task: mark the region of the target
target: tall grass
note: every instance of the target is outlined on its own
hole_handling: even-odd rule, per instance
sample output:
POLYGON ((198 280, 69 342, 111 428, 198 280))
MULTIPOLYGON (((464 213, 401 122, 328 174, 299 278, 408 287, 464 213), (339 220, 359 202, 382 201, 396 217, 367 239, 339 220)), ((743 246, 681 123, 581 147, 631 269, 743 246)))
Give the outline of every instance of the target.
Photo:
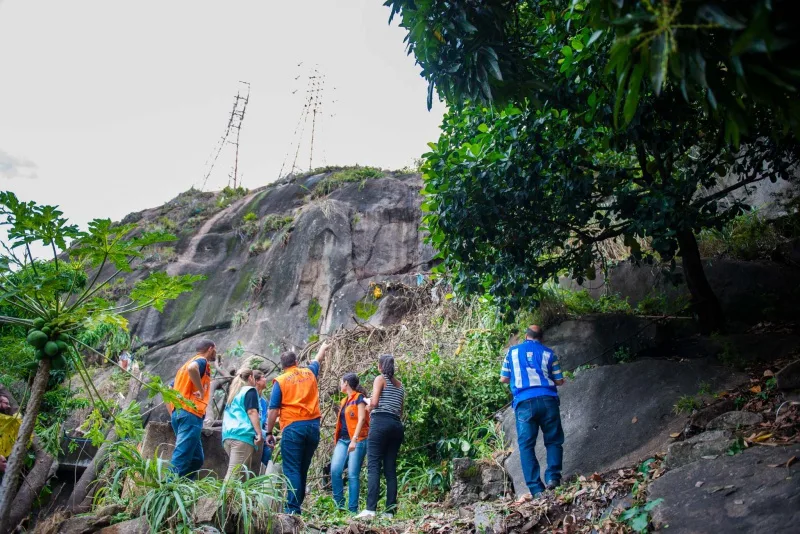
POLYGON ((146 459, 128 442, 119 442, 113 446, 110 456, 113 460, 112 475, 109 483, 98 490, 94 503, 96 508, 111 503, 124 504, 130 516, 144 516, 152 533, 167 532, 190 533, 196 528, 196 512, 199 507, 216 506, 213 523, 223 532, 232 528, 239 532, 245 533, 269 531, 273 517, 282 501, 286 484, 285 478, 281 475, 271 474, 251 477, 246 480, 233 479, 226 481, 218 479, 211 474, 196 481, 177 476, 169 470, 167 461, 158 458, 146 459))

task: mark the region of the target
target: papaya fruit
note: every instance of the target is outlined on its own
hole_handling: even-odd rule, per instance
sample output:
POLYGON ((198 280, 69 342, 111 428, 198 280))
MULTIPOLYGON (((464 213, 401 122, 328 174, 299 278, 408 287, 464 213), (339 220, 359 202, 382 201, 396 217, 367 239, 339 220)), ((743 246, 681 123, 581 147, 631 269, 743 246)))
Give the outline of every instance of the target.
POLYGON ((28 370, 33 371, 34 371, 38 368, 39 362, 37 361, 32 361, 25 366, 28 370))
POLYGON ((41 331, 47 335, 50 336, 50 335, 52 331, 50 327, 48 326, 43 326, 45 327, 41 328, 41 331))
POLYGON ((48 337, 45 333, 40 330, 36 330, 27 336, 26 341, 32 346, 37 349, 42 349, 48 341, 48 337))
POLYGON ((63 353, 68 350, 68 346, 66 342, 59 340, 55 342, 57 344, 59 349, 59 353, 63 353))
POLYGON ((63 354, 58 354, 52 361, 51 365, 51 369, 56 370, 63 370, 66 366, 66 360, 63 354))
POLYGON ((36 318, 33 323, 34 327, 38 330, 40 330, 44 327, 46 323, 44 319, 40 318, 36 318))
POLYGON ((39 349, 36 349, 34 352, 35 356, 37 361, 42 359, 44 358, 44 354, 43 350, 39 349))
POLYGON ((69 338, 67 334, 62 332, 58 334, 57 339, 59 341, 67 342, 69 338))
POLYGON ((52 341, 48 341, 45 345, 44 350, 45 355, 50 358, 56 357, 59 353, 59 348, 56 342, 52 341))

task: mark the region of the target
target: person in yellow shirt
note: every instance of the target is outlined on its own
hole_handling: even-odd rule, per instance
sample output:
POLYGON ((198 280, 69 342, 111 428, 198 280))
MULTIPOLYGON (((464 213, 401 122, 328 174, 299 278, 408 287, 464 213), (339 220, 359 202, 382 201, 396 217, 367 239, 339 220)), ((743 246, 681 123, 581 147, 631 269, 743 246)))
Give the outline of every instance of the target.
POLYGON ((17 437, 21 422, 19 416, 15 415, 9 398, 5 395, 0 395, 0 479, 5 472, 7 461, 17 437))

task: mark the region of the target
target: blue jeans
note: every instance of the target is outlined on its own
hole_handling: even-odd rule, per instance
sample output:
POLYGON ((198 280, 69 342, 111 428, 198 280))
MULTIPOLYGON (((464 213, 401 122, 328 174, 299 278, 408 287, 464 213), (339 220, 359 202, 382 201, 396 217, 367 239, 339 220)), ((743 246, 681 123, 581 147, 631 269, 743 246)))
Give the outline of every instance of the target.
POLYGON ((312 421, 301 421, 292 423, 282 431, 281 450, 284 474, 290 483, 285 510, 287 514, 301 514, 301 506, 305 496, 307 481, 307 475, 313 455, 320 441, 320 431, 319 420, 312 421))
POLYGON ((333 452, 331 467, 333 498, 340 509, 344 508, 343 472, 346 464, 348 473, 348 511, 353 512, 358 512, 360 483, 360 473, 367 450, 367 439, 357 442, 354 452, 348 453, 348 448, 351 440, 339 439, 333 452))
POLYGON ((203 419, 185 410, 176 408, 171 417, 171 422, 176 438, 176 443, 171 462, 171 470, 181 477, 187 476, 192 479, 197 479, 197 472, 202 466, 204 462, 204 456, 201 439, 201 432, 203 424, 203 419))
POLYGON ((547 467, 544 475, 547 483, 560 481, 561 477, 564 435, 561 422, 558 397, 550 396, 539 396, 521 402, 515 407, 517 438, 523 475, 531 494, 535 495, 545 489, 540 478, 540 466, 535 454, 535 447, 540 427, 542 434, 547 456, 547 467))

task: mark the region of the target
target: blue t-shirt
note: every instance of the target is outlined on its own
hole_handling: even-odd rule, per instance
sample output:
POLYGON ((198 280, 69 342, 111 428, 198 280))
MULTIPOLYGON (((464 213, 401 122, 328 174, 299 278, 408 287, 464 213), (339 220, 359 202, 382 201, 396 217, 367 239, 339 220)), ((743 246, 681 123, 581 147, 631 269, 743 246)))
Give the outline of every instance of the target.
POLYGON ((519 402, 539 396, 558 396, 555 381, 563 379, 558 358, 552 350, 536 340, 527 340, 510 348, 505 358, 501 371, 501 377, 509 378, 513 400, 512 404, 515 408, 519 402))

